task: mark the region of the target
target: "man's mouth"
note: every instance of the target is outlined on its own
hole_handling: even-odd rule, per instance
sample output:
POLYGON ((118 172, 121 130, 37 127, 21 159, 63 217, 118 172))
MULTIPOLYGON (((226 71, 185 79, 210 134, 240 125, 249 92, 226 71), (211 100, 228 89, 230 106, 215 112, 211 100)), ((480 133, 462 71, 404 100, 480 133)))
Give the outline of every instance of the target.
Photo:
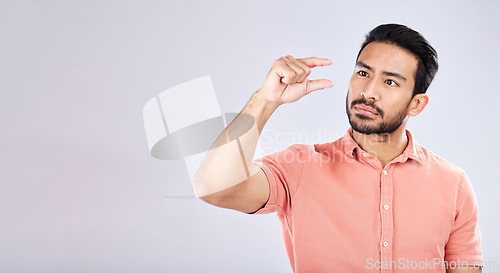
POLYGON ((367 105, 361 104, 358 104, 354 105, 354 110, 361 114, 368 115, 379 115, 379 113, 372 107, 367 105))

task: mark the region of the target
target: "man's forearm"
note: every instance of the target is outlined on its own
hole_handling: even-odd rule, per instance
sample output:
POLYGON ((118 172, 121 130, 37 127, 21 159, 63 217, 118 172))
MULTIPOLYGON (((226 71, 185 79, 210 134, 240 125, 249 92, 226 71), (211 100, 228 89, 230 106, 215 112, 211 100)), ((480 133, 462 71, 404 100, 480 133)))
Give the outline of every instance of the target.
POLYGON ((267 121, 279 105, 278 103, 271 103, 264 98, 263 93, 259 90, 253 94, 250 100, 240 113, 227 127, 219 136, 207 153, 194 179, 194 188, 197 196, 201 198, 208 195, 212 198, 222 198, 237 190, 237 185, 252 176, 256 169, 251 163, 254 155, 259 137, 267 121))

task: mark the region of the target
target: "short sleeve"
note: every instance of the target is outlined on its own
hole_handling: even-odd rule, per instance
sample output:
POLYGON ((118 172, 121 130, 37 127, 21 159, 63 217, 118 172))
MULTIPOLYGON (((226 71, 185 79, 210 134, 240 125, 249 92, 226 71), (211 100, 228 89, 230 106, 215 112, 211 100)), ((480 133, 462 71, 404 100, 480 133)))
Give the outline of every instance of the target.
POLYGON ((483 261, 480 237, 480 232, 478 222, 478 209, 476 197, 472 186, 466 174, 462 173, 460 186, 457 199, 457 210, 454 225, 445 248, 445 260, 449 263, 454 261, 467 262, 468 265, 480 265, 483 261))
POLYGON ((293 196, 299 184, 304 166, 305 159, 304 144, 294 144, 284 150, 270 154, 262 158, 254 160, 253 163, 259 166, 264 172, 268 179, 270 188, 270 197, 266 205, 252 214, 265 214, 275 212, 277 212, 279 216, 285 216, 291 208, 293 196))

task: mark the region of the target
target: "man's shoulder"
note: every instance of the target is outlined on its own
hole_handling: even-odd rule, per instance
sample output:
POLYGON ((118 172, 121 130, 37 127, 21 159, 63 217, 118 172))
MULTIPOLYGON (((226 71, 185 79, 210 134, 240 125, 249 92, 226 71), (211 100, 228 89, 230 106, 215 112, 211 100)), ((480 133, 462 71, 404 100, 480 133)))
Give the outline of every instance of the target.
POLYGON ((284 149, 278 151, 269 155, 278 156, 292 156, 292 154, 298 156, 297 159, 301 156, 308 157, 306 158, 317 157, 332 156, 335 152, 341 150, 343 146, 342 138, 337 140, 329 142, 307 144, 309 143, 299 143, 291 144, 284 149))
POLYGON ((451 175, 455 176, 457 175, 461 176, 465 173, 462 168, 436 154, 430 150, 424 147, 419 146, 426 159, 426 166, 434 171, 436 171, 444 175, 451 175))
POLYGON ((311 144, 309 148, 310 151, 316 153, 322 154, 326 152, 334 151, 342 148, 343 147, 343 143, 342 138, 340 138, 334 141, 322 143, 311 144))

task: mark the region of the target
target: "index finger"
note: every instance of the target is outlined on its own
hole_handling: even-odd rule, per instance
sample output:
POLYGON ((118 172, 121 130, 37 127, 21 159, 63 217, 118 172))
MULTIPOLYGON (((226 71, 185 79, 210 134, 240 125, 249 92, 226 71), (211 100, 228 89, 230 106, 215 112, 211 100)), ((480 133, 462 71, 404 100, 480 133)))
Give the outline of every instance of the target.
POLYGON ((325 58, 311 57, 307 58, 296 59, 302 62, 311 68, 319 66, 327 66, 332 64, 333 62, 333 60, 325 58))

